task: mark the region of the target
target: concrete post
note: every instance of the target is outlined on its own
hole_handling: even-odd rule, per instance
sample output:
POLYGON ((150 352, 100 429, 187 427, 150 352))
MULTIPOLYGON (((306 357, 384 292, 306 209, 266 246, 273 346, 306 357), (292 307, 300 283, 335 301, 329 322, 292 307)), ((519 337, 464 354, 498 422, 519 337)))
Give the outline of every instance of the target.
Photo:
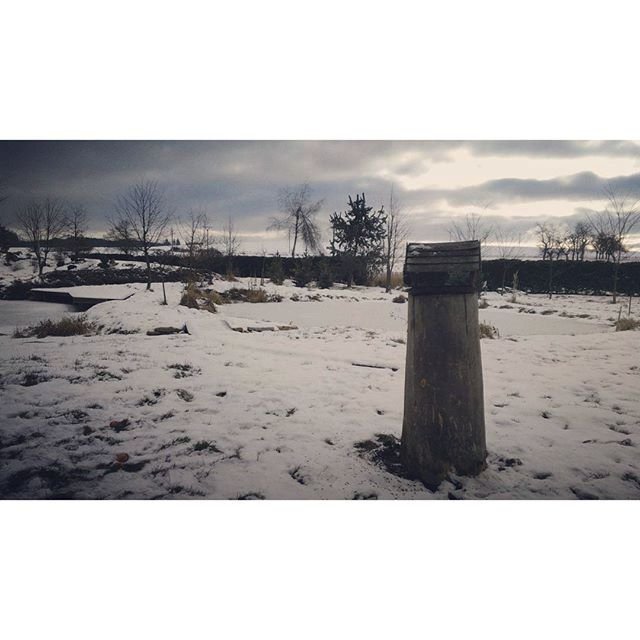
POLYGON ((410 475, 423 481, 428 488, 435 489, 450 471, 463 475, 475 475, 486 467, 486 448, 482 375, 477 298, 480 270, 480 245, 478 241, 448 243, 408 243, 404 272, 405 285, 409 285, 407 355, 406 360, 404 416, 401 447, 402 460, 410 475))

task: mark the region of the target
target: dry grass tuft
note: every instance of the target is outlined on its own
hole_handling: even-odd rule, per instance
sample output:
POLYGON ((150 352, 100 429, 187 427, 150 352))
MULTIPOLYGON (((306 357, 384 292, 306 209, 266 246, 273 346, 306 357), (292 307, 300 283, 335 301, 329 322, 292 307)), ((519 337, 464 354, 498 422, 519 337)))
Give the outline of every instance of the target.
MULTIPOLYGON (((391 288, 394 289, 402 288, 404 284, 403 281, 403 276, 402 272, 395 272, 391 274, 391 288)), ((372 282, 372 285, 384 288, 386 287, 386 272, 375 277, 372 282)))
POLYGON ((480 335, 480 339, 486 338, 490 339, 494 339, 499 337, 499 333, 497 328, 487 323, 481 322, 479 325, 480 335))
POLYGON ((207 311, 211 313, 216 313, 216 304, 224 304, 224 300, 217 292, 210 290, 203 290, 196 287, 194 283, 189 283, 186 288, 180 300, 180 305, 195 309, 207 311))
POLYGON ((23 328, 17 328, 12 336, 15 338, 26 338, 30 337, 43 338, 50 336, 61 337, 80 335, 91 335, 97 333, 98 328, 93 322, 89 322, 85 314, 78 314, 63 318, 56 322, 48 319, 42 321, 36 325, 23 328))
POLYGON ((228 303, 233 302, 265 303, 270 302, 281 302, 283 297, 277 294, 269 294, 263 289, 253 289, 235 288, 235 287, 222 292, 220 295, 223 301, 228 303))
POLYGON ((616 331, 622 331, 635 330, 640 328, 640 320, 628 317, 618 319, 615 323, 615 327, 616 331))

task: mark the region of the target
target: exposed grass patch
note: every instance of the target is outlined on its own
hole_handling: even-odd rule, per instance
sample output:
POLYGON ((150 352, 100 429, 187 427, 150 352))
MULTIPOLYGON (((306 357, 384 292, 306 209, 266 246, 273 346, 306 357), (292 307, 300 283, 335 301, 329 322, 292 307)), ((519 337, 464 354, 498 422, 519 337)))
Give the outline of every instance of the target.
POLYGON ((194 399, 194 395, 190 392, 184 389, 177 389, 176 392, 179 398, 186 402, 190 402, 194 399))
POLYGON ((198 452, 201 451, 208 451, 216 453, 222 453, 222 451, 216 446, 214 442, 209 441, 205 440, 195 442, 193 446, 193 450, 198 452))
POLYGON ((44 338, 49 336, 64 337, 79 335, 91 335, 97 333, 98 329, 96 325, 88 320, 86 314, 79 314, 71 316, 67 316, 56 322, 49 319, 41 321, 36 325, 15 329, 13 336, 15 338, 31 338, 29 337, 44 338))
POLYGON ((499 333, 497 328, 492 325, 488 323, 481 322, 479 325, 480 339, 486 338, 490 339, 494 339, 499 337, 499 333))
POLYGON ((175 363, 173 364, 169 364, 166 368, 174 371, 174 378, 178 379, 182 378, 189 377, 200 374, 201 370, 188 363, 175 363))
POLYGON ((188 444, 191 439, 187 436, 181 436, 169 442, 162 444, 157 450, 160 451, 179 445, 184 444, 188 444))
POLYGON ((265 500, 265 495, 260 492, 249 492, 247 493, 240 494, 237 496, 237 500, 265 500))
POLYGON ((20 384, 27 387, 31 386, 35 386, 50 379, 48 375, 43 372, 39 371, 32 371, 24 374, 24 376, 20 384))

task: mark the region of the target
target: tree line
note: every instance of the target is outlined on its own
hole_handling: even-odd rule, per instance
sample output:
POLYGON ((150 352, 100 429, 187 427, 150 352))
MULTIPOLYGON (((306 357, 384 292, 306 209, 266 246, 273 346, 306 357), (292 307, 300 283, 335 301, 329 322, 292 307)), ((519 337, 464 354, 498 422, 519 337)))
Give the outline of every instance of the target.
MULTIPOLYGON (((330 255, 332 273, 327 275, 351 284, 367 284, 383 273, 386 290, 391 290, 392 275, 402 256, 409 229, 407 219, 391 187, 388 202, 375 207, 367 203, 365 192, 347 197, 345 210, 329 215, 329 243, 324 247, 318 216, 325 200, 314 198, 310 185, 306 183, 280 190, 277 196, 279 214, 271 218, 266 229, 287 234, 291 259, 300 260, 300 280, 305 278, 303 260, 308 255, 330 255)), ((146 264, 147 284, 151 287, 151 263, 159 261, 158 244, 168 243, 186 257, 187 266, 204 269, 212 257, 225 256, 227 274, 233 274, 233 262, 241 247, 240 236, 232 219, 228 218, 219 232, 213 228, 205 209, 192 209, 180 220, 168 202, 163 188, 156 181, 142 180, 132 185, 117 198, 105 238, 126 253, 140 252, 146 264)), ((603 212, 589 214, 570 228, 548 222, 536 224, 535 235, 542 260, 548 262, 550 287, 553 277, 553 264, 559 260, 584 261, 591 251, 597 260, 614 264, 613 288, 615 300, 620 262, 628 252, 627 239, 640 220, 640 202, 607 188, 604 194, 607 204, 603 212)), ((83 205, 65 203, 62 199, 48 197, 28 203, 18 210, 16 216, 18 230, 33 250, 40 277, 53 247, 63 239, 75 258, 89 248, 87 237, 88 215, 83 205)), ((506 261, 522 258, 521 237, 486 224, 486 215, 474 213, 451 221, 448 229, 451 240, 478 240, 485 245, 492 241, 498 258, 506 261)), ((17 239, 16 234, 0 225, 0 244, 5 248, 17 239)), ((0 203, 7 198, 0 184, 0 203)))
MULTIPOLYGON (((312 188, 307 183, 282 189, 276 197, 280 214, 270 220, 267 229, 287 233, 292 259, 303 261, 309 254, 332 255, 332 265, 340 264, 339 272, 329 274, 350 284, 364 284, 384 272, 387 290, 391 289, 391 276, 400 258, 408 232, 407 221, 391 189, 388 206, 368 206, 365 193, 348 196, 346 210, 330 215, 331 237, 327 246, 323 248, 321 232, 317 217, 325 201, 313 199, 312 188)), ((105 238, 125 254, 140 253, 146 263, 147 287, 151 286, 151 263, 159 260, 158 246, 164 242, 178 248, 192 268, 203 267, 213 257, 225 256, 228 275, 233 273, 233 261, 240 251, 241 241, 233 219, 229 218, 218 232, 212 228, 206 209, 191 210, 180 220, 168 202, 164 190, 155 180, 141 180, 132 185, 117 198, 105 238)), ((89 217, 83 205, 69 203, 59 198, 47 197, 24 205, 16 213, 17 230, 33 251, 40 278, 54 247, 67 246, 75 259, 91 248, 87 236, 89 217)), ((0 243, 5 250, 20 237, 5 227, 0 227, 0 243)), ((0 201, 6 199, 4 192, 0 190, 0 201)))

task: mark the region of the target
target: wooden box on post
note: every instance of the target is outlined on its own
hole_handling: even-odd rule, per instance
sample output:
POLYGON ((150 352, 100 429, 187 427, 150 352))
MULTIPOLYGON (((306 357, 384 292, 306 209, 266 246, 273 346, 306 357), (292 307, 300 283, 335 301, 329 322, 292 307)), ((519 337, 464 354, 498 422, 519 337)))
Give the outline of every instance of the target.
POLYGON ((433 491, 449 472, 465 475, 475 475, 486 467, 486 449, 482 371, 480 345, 477 295, 480 277, 480 243, 476 241, 440 243, 408 243, 404 271, 404 281, 409 288, 407 353, 406 360, 404 413, 401 448, 402 461, 410 475, 423 481, 433 491))

